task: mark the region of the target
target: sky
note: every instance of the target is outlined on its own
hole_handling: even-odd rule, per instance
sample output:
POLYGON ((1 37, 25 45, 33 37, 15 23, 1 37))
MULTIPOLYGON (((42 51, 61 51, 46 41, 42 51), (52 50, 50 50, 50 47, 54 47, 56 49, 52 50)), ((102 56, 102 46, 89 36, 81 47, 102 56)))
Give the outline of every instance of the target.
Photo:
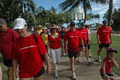
MULTIPOLYGON (((48 10, 49 9, 53 6, 54 7, 59 11, 60 11, 59 4, 65 1, 66 0, 34 0, 36 4, 37 7, 42 6, 46 9, 48 10)), ((102 21, 103 20, 103 16, 108 9, 109 8, 109 4, 103 4, 105 5, 101 4, 97 4, 93 3, 91 4, 92 6, 92 13, 95 14, 100 14, 100 18, 101 16, 100 21, 102 21)), ((120 8, 120 0, 113 0, 114 4, 114 8, 120 8)), ((100 22, 100 23, 101 23, 102 22, 100 22)))

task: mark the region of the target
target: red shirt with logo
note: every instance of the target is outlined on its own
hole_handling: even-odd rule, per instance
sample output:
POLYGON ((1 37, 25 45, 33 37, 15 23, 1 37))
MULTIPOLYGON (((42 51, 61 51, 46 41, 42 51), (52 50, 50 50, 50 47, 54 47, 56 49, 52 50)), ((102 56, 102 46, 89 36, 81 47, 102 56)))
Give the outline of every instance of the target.
POLYGON ((81 39, 82 41, 82 37, 79 31, 75 30, 76 31, 70 31, 70 30, 66 32, 64 38, 65 41, 69 41, 68 42, 67 46, 68 44, 68 50, 71 51, 78 51, 79 47, 79 43, 81 39))
MULTIPOLYGON (((106 64, 105 69, 107 74, 108 73, 112 73, 112 70, 113 62, 111 61, 106 57, 107 58, 104 58, 103 62, 107 63, 106 64)), ((100 68, 100 73, 103 73, 103 67, 100 68)))
POLYGON ((58 32, 58 37, 57 38, 53 38, 50 34, 48 37, 48 39, 50 43, 50 48, 55 49, 56 49, 60 48, 60 44, 62 43, 60 43, 61 39, 61 36, 58 32))
POLYGON ((77 29, 81 34, 84 44, 88 44, 88 30, 85 28, 80 28, 78 29, 77 29))
POLYGON ((9 27, 6 32, 0 32, 0 51, 3 56, 3 58, 8 60, 11 59, 12 59, 12 47, 13 43, 16 39, 17 38, 19 37, 17 33, 11 29, 9 27))
POLYGON ((109 39, 111 32, 111 30, 109 26, 107 27, 100 27, 97 32, 98 37, 99 35, 99 39, 101 43, 102 44, 109 44, 109 39))
POLYGON ((21 38, 21 37, 16 40, 13 47, 13 59, 16 59, 19 63, 19 75, 22 79, 23 76, 24 78, 27 77, 31 77, 37 75, 40 71, 43 66, 43 60, 41 59, 41 55, 43 55, 47 52, 43 42, 39 35, 35 34, 36 37, 38 42, 36 43, 33 37, 33 35, 27 36, 29 37, 21 38), (40 53, 38 52, 40 51, 40 53), (38 50, 39 48, 39 51, 38 50))

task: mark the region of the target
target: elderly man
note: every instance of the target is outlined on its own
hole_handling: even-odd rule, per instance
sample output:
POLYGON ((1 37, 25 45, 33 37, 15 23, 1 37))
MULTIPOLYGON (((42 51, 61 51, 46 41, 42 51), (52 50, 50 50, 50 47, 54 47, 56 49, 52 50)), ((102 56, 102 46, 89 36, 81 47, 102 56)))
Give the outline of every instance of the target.
POLYGON ((12 48, 13 42, 14 42, 17 37, 18 39, 18 34, 14 31, 11 29, 7 27, 7 24, 5 20, 1 18, 0 19, 0 51, 3 57, 3 64, 8 67, 8 72, 7 70, 8 74, 7 73, 8 77, 8 80, 12 80, 12 48))

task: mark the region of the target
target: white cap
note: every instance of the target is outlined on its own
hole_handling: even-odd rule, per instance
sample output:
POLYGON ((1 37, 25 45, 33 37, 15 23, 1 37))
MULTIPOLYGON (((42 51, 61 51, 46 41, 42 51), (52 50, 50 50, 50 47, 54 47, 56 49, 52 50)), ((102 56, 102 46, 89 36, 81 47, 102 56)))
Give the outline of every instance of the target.
POLYGON ((17 18, 14 22, 14 28, 12 29, 20 29, 25 28, 23 27, 27 24, 25 20, 26 19, 21 18, 17 18))

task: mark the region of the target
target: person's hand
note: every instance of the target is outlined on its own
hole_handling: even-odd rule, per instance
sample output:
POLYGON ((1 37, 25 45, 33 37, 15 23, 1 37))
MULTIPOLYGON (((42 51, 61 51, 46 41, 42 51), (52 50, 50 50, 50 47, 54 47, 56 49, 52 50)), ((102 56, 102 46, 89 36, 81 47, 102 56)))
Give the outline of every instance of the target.
POLYGON ((99 40, 98 42, 99 46, 101 43, 99 40))
POLYGON ((46 67, 46 71, 49 75, 51 71, 51 67, 50 64, 46 67))
POLYGON ((109 77, 110 76, 105 75, 104 78, 106 80, 110 80, 109 77))

